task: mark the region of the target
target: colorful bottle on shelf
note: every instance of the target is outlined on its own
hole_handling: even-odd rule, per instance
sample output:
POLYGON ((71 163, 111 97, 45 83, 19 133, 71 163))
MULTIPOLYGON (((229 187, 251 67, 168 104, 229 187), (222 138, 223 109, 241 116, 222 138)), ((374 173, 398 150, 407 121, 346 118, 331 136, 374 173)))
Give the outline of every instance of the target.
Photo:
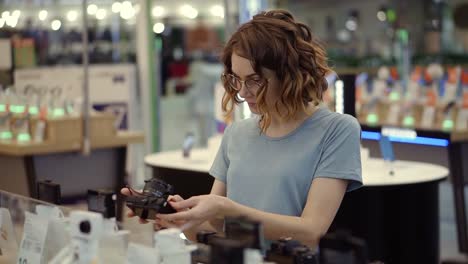
POLYGON ((14 136, 16 143, 21 144, 26 144, 31 141, 30 128, 30 114, 29 114, 27 98, 23 96, 17 94, 15 99, 14 104, 12 103, 10 108, 13 116, 13 126, 14 136))
POLYGON ((464 70, 461 74, 461 95, 459 105, 460 105, 456 120, 456 129, 461 131, 465 131, 468 130, 468 71, 464 70))
POLYGON ((7 94, 2 91, 4 90, 0 89, 0 141, 11 141, 13 137, 11 130, 11 124, 10 126, 11 119, 11 115, 9 111, 7 94))

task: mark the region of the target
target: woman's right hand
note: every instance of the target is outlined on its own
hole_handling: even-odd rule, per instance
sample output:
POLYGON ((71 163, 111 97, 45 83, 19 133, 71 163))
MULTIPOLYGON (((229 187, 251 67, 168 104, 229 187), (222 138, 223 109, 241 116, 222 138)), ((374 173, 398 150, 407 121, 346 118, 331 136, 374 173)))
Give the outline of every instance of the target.
MULTIPOLYGON (((159 229, 164 228, 174 227, 179 226, 174 223, 169 222, 156 218, 155 221, 155 228, 159 230, 159 229)), ((184 201, 184 199, 179 195, 170 195, 168 198, 168 202, 177 202, 184 201)), ((129 188, 125 187, 121 189, 121 194, 125 196, 132 196, 132 193, 129 188)), ((131 218, 136 216, 134 212, 131 209, 127 214, 127 216, 131 218)), ((149 221, 145 219, 139 218, 139 223, 141 224, 145 224, 149 222, 149 221)))

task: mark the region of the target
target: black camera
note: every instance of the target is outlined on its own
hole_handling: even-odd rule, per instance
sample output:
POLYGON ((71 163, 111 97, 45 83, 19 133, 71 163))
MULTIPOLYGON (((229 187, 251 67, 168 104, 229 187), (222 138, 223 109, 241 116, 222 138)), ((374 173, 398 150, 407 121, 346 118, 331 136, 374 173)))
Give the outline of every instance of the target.
POLYGON ((221 236, 212 231, 201 231, 197 233, 196 238, 199 245, 198 249, 192 253, 192 257, 193 263, 228 264, 240 264, 244 263, 244 250, 248 248, 257 249, 261 249, 263 244, 263 236, 262 227, 260 222, 252 221, 244 217, 226 217, 224 221, 225 236, 221 236))
POLYGON ((133 210, 136 215, 143 219, 154 219, 157 213, 161 213, 165 214, 172 213, 176 212, 170 205, 167 201, 169 195, 174 195, 174 188, 170 185, 160 179, 152 178, 152 179, 145 181, 145 185, 142 192, 137 192, 129 188, 132 195, 126 198, 126 204, 129 208, 133 210))
POLYGON ((235 240, 243 242, 246 248, 261 249, 263 248, 264 242, 263 228, 260 222, 250 220, 246 218, 241 216, 242 217, 225 217, 225 233, 226 237, 235 240))
POLYGON ((43 180, 45 181, 37 181, 37 199, 40 200, 50 203, 58 205, 62 204, 61 203, 61 189, 60 185, 52 182, 53 181, 47 180, 43 180))
POLYGON ((329 233, 322 238, 319 243, 320 253, 320 263, 323 264, 342 263, 359 264, 363 264, 368 263, 368 258, 367 245, 364 240, 352 236, 350 232, 344 230, 340 230, 333 233, 329 233))
POLYGON ((267 260, 270 261, 281 264, 315 264, 319 263, 318 259, 318 255, 309 248, 301 244, 299 241, 286 238, 274 242, 271 244, 271 248, 267 252, 267 260))
POLYGON ((111 218, 116 217, 115 197, 116 197, 115 193, 110 190, 101 189, 96 190, 88 190, 87 201, 88 207, 88 211, 100 213, 102 214, 104 218, 111 218))

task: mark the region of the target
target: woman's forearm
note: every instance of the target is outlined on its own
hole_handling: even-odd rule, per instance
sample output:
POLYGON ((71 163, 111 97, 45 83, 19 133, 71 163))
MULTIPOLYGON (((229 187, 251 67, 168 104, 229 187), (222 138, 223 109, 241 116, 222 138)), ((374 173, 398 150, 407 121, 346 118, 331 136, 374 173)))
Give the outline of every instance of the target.
POLYGON ((270 240, 276 240, 285 237, 290 237, 301 242, 306 245, 314 249, 318 244, 320 237, 323 236, 326 231, 314 225, 313 220, 303 217, 288 216, 284 215, 269 213, 242 205, 226 198, 223 204, 220 217, 233 216, 244 216, 248 218, 262 223, 265 237, 270 240))

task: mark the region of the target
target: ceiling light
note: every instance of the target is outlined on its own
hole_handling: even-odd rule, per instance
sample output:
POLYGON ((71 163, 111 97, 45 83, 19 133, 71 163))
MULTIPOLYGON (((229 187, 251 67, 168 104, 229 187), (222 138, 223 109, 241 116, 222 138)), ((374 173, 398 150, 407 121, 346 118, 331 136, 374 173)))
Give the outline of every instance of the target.
POLYGON ((98 20, 102 20, 106 17, 107 13, 105 9, 99 9, 96 13, 96 17, 98 20))
POLYGON ((12 16, 10 16, 5 19, 6 25, 7 25, 14 28, 14 26, 15 28, 18 22, 18 18, 14 16, 10 15, 12 16))
POLYGON ((67 16, 67 20, 71 22, 76 21, 78 16, 78 12, 74 10, 72 10, 68 12, 66 16, 67 16))
POLYGON ((40 12, 39 10, 38 17, 40 21, 42 21, 46 20, 46 19, 48 15, 48 11, 46 10, 41 10, 40 12))
POLYGON ((89 4, 91 5, 88 5, 87 9, 87 13, 90 15, 95 15, 98 10, 98 9, 97 5, 93 4, 89 4))
POLYGON ((154 7, 153 7, 152 11, 152 15, 155 17, 162 17, 164 15, 165 11, 166 10, 162 7, 160 6, 156 6, 154 7))
POLYGON ((224 18, 224 8, 220 5, 215 5, 210 8, 210 10, 211 14, 216 17, 224 18))
POLYGON ((61 25, 61 21, 56 19, 57 20, 53 20, 51 24, 51 26, 52 30, 56 31, 60 29, 61 25))
POLYGON ((135 11, 130 1, 124 1, 122 4, 121 10, 120 14, 121 18, 127 20, 131 18, 135 15, 135 11))
POLYGON ((4 11, 3 13, 2 11, 1 17, 4 19, 8 18, 10 16, 10 12, 8 11, 4 11))
POLYGON ((122 8, 122 4, 119 2, 114 2, 112 5, 111 9, 113 13, 117 13, 121 12, 122 8))
POLYGON ((157 34, 161 34, 164 30, 165 29, 165 25, 163 23, 157 22, 159 23, 155 23, 153 27, 153 31, 157 34))
POLYGON ((185 4, 180 9, 181 14, 186 17, 192 19, 196 18, 198 15, 198 10, 192 7, 191 5, 185 4))

